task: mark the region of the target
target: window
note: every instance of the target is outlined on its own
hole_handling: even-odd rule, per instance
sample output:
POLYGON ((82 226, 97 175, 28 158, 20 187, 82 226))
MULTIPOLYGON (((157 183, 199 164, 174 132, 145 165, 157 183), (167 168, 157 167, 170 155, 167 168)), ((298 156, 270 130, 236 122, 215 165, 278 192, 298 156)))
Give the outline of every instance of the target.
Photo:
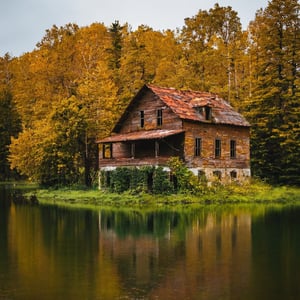
POLYGON ((234 140, 230 140, 230 157, 231 159, 236 158, 236 141, 234 140))
POLYGON ((205 183, 207 180, 206 175, 204 170, 198 170, 198 181, 202 183, 205 183))
POLYGON ((237 172, 234 170, 233 170, 230 172, 230 176, 232 180, 236 179, 237 177, 237 172))
POLYGON ((158 109, 157 112, 157 126, 162 126, 163 121, 162 116, 162 109, 158 109))
POLYGON ((213 175, 217 180, 221 180, 222 176, 222 175, 221 171, 217 170, 215 171, 213 171, 213 175))
POLYGON ((140 127, 143 128, 144 128, 145 123, 143 122, 145 121, 144 118, 144 111, 140 111, 140 127))
POLYGON ((220 158, 221 156, 221 141, 220 139, 216 139, 215 142, 215 158, 220 158))
POLYGON ((102 153, 103 159, 107 159, 112 158, 112 143, 106 143, 108 144, 103 144, 102 153))
POLYGON ((211 120, 212 114, 212 112, 211 107, 205 106, 205 119, 207 120, 211 120))
POLYGON ((195 138, 195 148, 194 155, 197 156, 201 156, 201 138, 195 138))

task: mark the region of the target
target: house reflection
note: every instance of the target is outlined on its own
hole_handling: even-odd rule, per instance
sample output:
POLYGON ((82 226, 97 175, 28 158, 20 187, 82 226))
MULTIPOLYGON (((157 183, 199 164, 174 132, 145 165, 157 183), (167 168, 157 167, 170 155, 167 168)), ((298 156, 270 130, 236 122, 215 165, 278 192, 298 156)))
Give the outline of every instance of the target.
POLYGON ((230 295, 242 295, 246 289, 250 279, 251 255, 251 215, 247 213, 213 213, 200 213, 192 218, 188 224, 184 224, 183 219, 178 220, 172 225, 166 226, 163 236, 156 237, 148 233, 141 234, 137 237, 129 233, 121 239, 113 228, 108 229, 104 222, 100 220, 100 252, 109 254, 116 264, 125 290, 133 297, 146 297, 152 299, 211 299, 230 298, 230 295))

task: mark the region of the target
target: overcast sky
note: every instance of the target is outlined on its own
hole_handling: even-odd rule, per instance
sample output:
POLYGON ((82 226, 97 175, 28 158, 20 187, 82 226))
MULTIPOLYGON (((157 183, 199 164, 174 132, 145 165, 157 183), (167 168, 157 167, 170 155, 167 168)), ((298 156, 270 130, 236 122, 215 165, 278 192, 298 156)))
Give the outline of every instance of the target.
POLYGON ((256 10, 267 7, 268 0, 175 0, 152 0, 148 1, 138 0, 0 0, 0 57, 7 53, 13 56, 18 56, 26 52, 32 51, 45 34, 45 29, 50 29, 53 25, 62 26, 70 22, 75 23, 80 26, 90 25, 94 22, 99 22, 109 26, 117 19, 122 24, 127 23, 135 29, 142 24, 150 26, 155 30, 161 30, 181 28, 184 24, 184 19, 196 15, 200 9, 205 10, 213 8, 214 4, 218 2, 220 6, 231 6, 233 10, 237 11, 242 23, 244 29, 246 29, 249 22, 254 19, 256 10))

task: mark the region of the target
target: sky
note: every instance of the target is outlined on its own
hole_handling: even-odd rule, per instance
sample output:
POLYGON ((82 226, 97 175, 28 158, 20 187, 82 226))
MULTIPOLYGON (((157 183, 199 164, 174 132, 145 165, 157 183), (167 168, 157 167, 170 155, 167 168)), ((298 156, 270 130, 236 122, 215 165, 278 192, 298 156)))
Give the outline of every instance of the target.
POLYGON ((69 23, 75 23, 80 26, 87 26, 95 22, 103 23, 108 27, 117 20, 122 24, 128 23, 134 31, 139 25, 147 25, 155 30, 163 30, 181 28, 184 24, 184 19, 190 17, 195 16, 199 10, 208 10, 214 7, 215 2, 222 6, 230 6, 237 12, 242 24, 244 30, 246 29, 250 21, 254 20, 256 11, 267 6, 268 0, 174 0, 153 0, 149 1, 137 0, 0 0, 0 57, 7 53, 13 56, 19 56, 27 52, 31 52, 39 41, 41 41, 47 29, 51 29, 53 25, 63 26, 69 23))

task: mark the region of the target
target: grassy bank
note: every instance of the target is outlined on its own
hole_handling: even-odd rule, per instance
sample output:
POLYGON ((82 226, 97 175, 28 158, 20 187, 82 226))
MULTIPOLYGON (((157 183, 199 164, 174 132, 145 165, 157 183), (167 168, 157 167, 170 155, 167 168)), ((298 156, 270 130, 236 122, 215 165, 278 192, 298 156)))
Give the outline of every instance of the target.
POLYGON ((220 185, 209 188, 196 195, 186 193, 182 194, 160 195, 153 195, 145 193, 137 194, 124 193, 120 194, 112 193, 96 190, 72 189, 60 189, 56 190, 50 189, 39 189, 26 193, 26 197, 36 197, 40 203, 69 205, 74 206, 112 206, 117 207, 164 206, 204 204, 249 203, 300 203, 300 188, 282 187, 273 187, 260 182, 256 182, 245 185, 230 185, 225 187, 220 185))

